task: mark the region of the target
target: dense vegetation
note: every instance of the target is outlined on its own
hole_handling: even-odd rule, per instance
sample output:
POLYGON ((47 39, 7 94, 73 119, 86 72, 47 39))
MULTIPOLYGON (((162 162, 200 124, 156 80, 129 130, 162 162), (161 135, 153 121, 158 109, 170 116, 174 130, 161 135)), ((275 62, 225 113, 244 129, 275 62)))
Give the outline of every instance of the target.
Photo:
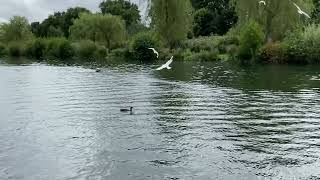
POLYGON ((176 59, 191 60, 232 60, 236 62, 265 63, 290 63, 301 64, 320 63, 320 2, 316 0, 265 0, 265 4, 255 0, 149 0, 149 9, 148 18, 142 22, 138 6, 126 0, 104 0, 99 4, 100 12, 94 13, 85 8, 79 7, 70 8, 63 12, 57 12, 40 22, 29 23, 25 17, 16 16, 11 18, 9 22, 0 24, 0 56, 25 56, 39 60, 50 59, 60 60, 64 62, 74 59, 79 59, 85 61, 124 59, 142 61, 152 61, 157 59, 154 53, 147 48, 154 47, 160 51, 160 59, 165 59, 175 54, 176 59), (296 4, 311 17, 299 13, 296 4))

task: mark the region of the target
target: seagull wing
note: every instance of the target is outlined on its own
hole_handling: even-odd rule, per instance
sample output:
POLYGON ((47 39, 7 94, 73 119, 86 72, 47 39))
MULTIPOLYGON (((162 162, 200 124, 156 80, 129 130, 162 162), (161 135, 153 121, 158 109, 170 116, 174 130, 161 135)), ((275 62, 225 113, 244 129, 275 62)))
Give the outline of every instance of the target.
POLYGON ((155 70, 159 71, 163 69, 167 67, 164 65, 163 65, 155 70))
POLYGON ((164 69, 165 68, 170 69, 172 68, 168 66, 173 62, 173 55, 170 60, 160 67, 155 70, 159 70, 157 71, 164 69))
POLYGON ((298 10, 299 11, 301 12, 301 10, 299 6, 295 3, 293 3, 294 5, 298 10))
POLYGON ((157 56, 158 59, 159 57, 159 53, 154 49, 156 48, 147 48, 153 51, 153 54, 154 52, 157 56))
POLYGON ((170 67, 169 66, 173 61, 172 57, 165 65, 166 67, 170 67))
POLYGON ((302 11, 302 14, 309 18, 311 18, 307 13, 302 11))

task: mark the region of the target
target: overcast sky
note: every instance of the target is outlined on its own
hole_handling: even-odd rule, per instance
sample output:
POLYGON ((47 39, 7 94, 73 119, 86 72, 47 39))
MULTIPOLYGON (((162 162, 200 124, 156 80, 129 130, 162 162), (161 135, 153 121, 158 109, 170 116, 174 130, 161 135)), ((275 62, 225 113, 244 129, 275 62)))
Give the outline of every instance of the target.
MULTIPOLYGON (((0 0, 0 22, 4 22, 10 19, 10 17, 17 15, 19 16, 23 16, 27 17, 30 22, 41 21, 46 18, 50 14, 52 14, 57 11, 62 11, 67 9, 71 7, 79 6, 84 7, 92 11, 98 11, 99 3, 103 0, 0 0)), ((145 4, 147 0, 132 0, 130 1, 140 4, 145 4)), ((147 6, 141 5, 140 7, 142 11, 147 6)))

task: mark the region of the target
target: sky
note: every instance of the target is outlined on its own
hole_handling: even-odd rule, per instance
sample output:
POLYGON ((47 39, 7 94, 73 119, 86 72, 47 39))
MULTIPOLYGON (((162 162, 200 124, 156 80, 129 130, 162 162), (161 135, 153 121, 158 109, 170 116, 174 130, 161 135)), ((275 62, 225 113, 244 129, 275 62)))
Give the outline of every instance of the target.
MULTIPOLYGON (((98 5, 103 0, 0 0, 0 22, 6 22, 13 16, 24 16, 31 22, 37 21, 41 21, 48 17, 48 15, 52 14, 58 11, 63 11, 71 7, 81 6, 86 8, 94 12, 99 10, 98 5)), ((142 13, 146 10, 146 0, 131 0, 131 1, 140 5, 139 7, 142 13)))

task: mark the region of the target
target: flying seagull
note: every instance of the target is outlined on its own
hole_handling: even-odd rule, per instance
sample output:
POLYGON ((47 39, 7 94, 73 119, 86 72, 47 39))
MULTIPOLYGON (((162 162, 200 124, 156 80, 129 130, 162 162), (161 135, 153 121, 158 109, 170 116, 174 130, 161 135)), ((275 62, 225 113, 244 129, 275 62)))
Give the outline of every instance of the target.
POLYGON ((158 59, 159 57, 159 53, 154 49, 156 48, 148 48, 148 49, 153 51, 157 56, 158 59))
POLYGON ((166 68, 169 70, 172 68, 169 66, 173 61, 173 55, 170 60, 165 64, 155 70, 159 71, 166 68))
POLYGON ((259 1, 259 4, 264 4, 262 5, 266 6, 266 2, 263 0, 259 1))
POLYGON ((300 7, 295 3, 293 1, 293 3, 296 7, 298 11, 298 12, 300 15, 304 15, 309 18, 311 18, 306 12, 302 11, 300 7))

